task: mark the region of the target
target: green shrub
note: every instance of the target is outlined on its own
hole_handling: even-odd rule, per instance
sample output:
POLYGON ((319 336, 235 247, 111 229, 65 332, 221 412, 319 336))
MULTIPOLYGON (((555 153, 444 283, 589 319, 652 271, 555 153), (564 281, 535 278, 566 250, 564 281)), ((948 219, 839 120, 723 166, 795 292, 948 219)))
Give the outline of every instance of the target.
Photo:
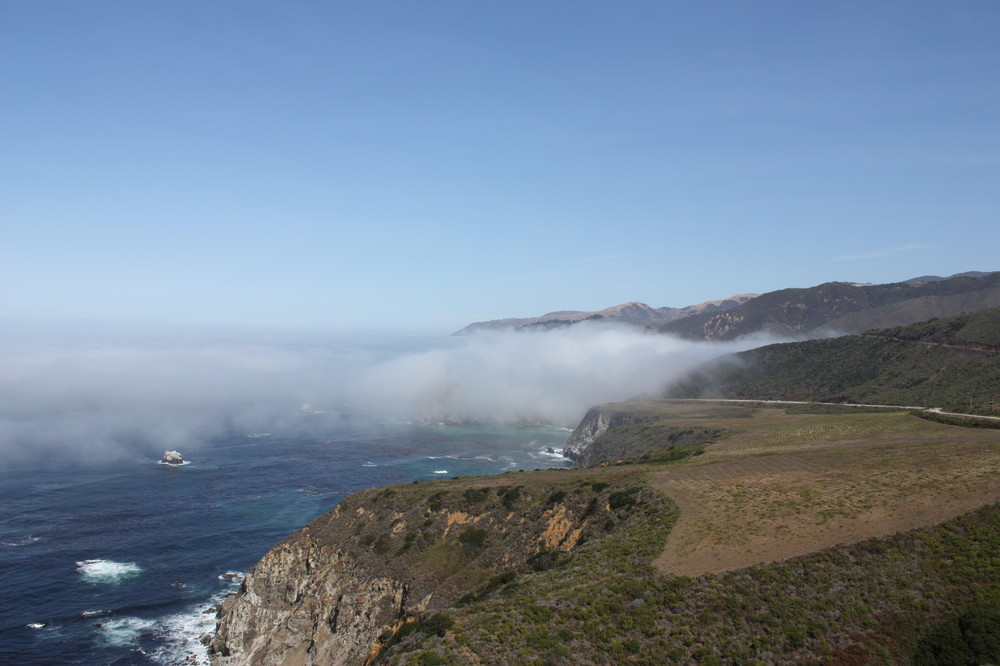
POLYGON ((559 551, 543 549, 528 559, 528 564, 533 571, 545 571, 554 567, 559 563, 560 557, 559 551))
POLYGON ((477 548, 484 546, 488 536, 488 531, 483 528, 469 527, 462 531, 459 536, 459 542, 466 546, 477 548))
POLYGON ((548 507, 559 503, 563 501, 566 496, 566 492, 562 490, 557 490, 552 493, 547 499, 545 503, 548 507))
POLYGON ((505 490, 507 491, 502 495, 502 503, 506 509, 513 510, 521 494, 521 486, 516 486, 505 490))
POLYGON ((553 610, 548 608, 542 607, 533 604, 525 607, 522 613, 522 617, 525 622, 531 624, 541 624, 549 621, 554 614, 553 610))
POLYGON ((494 576, 476 591, 467 594, 463 596, 458 600, 457 605, 462 605, 483 599, 491 594, 496 590, 500 588, 511 584, 517 579, 517 573, 510 571, 494 576))
POLYGON ((631 507, 636 503, 635 495, 641 489, 636 487, 614 492, 609 497, 609 504, 612 510, 631 507))
POLYGON ((1000 606, 979 606, 968 611, 959 617, 944 623, 936 628, 919 644, 914 663, 919 666, 932 666, 940 664, 971 664, 1000 663, 1000 606))
POLYGON ((974 417, 952 416, 924 410, 913 410, 911 414, 923 419, 949 425, 973 428, 1000 429, 1000 421, 980 419, 974 417))
POLYGON ((485 500, 489 495, 492 489, 488 488, 470 488, 465 490, 464 495, 467 502, 474 503, 479 503, 485 500))
POLYGON ((454 619, 446 613, 439 613, 420 623, 418 630, 425 633, 442 637, 454 626, 454 619))
POLYGON ((437 491, 428 498, 428 506, 432 512, 439 512, 443 507, 443 499, 446 494, 446 491, 437 491))

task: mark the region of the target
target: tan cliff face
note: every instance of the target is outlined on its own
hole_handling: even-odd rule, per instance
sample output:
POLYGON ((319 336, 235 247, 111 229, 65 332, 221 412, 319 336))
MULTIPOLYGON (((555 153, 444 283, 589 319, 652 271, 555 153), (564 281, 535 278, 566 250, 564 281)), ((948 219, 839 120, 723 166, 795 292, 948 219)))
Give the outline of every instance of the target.
POLYGON ((367 663, 403 624, 432 615, 499 573, 530 571, 540 553, 568 553, 605 528, 609 515, 606 500, 600 500, 586 482, 565 483, 576 473, 551 471, 525 485, 519 475, 415 484, 365 491, 351 495, 338 506, 275 546, 247 575, 239 593, 227 599, 220 607, 218 629, 209 649, 217 666, 242 664, 295 666, 367 663))
POLYGON ((420 607, 407 598, 405 583, 389 577, 368 574, 347 554, 334 548, 319 546, 313 539, 307 537, 291 543, 283 542, 249 572, 241 593, 226 600, 220 612, 221 622, 211 649, 219 655, 231 655, 216 662, 270 665, 362 663, 370 651, 371 639, 406 613, 417 611, 420 607))

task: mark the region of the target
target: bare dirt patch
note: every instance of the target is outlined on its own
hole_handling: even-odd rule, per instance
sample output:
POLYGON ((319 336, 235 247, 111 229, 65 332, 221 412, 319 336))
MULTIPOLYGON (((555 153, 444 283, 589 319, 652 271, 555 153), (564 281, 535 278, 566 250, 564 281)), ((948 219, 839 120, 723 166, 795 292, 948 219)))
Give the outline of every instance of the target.
POLYGON ((816 551, 828 547, 934 524, 1000 499, 1000 432, 934 424, 902 413, 841 415, 785 415, 782 409, 762 409, 751 418, 715 422, 740 431, 712 445, 706 453, 685 463, 656 469, 650 477, 651 484, 672 498, 681 510, 665 550, 654 564, 664 572, 693 576, 730 570, 816 551))

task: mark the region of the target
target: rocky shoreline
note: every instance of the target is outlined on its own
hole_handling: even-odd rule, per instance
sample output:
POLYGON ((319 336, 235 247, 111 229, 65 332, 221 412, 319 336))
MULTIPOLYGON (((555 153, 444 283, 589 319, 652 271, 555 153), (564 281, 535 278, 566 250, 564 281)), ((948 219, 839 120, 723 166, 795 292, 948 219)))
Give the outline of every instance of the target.
POLYGON ((248 571, 238 593, 224 600, 218 612, 217 630, 208 648, 215 666, 298 664, 369 664, 404 626, 430 617, 498 577, 536 570, 583 543, 606 533, 615 513, 605 496, 617 490, 614 483, 593 484, 564 469, 406 484, 357 492, 274 547, 248 571))
MULTIPOLYGON (((276 545, 246 575, 238 593, 227 598, 219 607, 217 630, 208 647, 215 666, 299 664, 368 664, 402 627, 444 609, 489 577, 532 570, 543 559, 572 550, 614 513, 610 505, 568 494, 551 483, 566 477, 567 470, 492 476, 375 488, 350 495, 334 508, 276 545)), ((591 408, 570 435, 562 452, 579 469, 601 464, 625 451, 615 442, 603 447, 598 440, 610 430, 661 418, 649 403, 611 403, 591 408)), ((594 487, 607 487, 615 484, 600 482, 594 487)))

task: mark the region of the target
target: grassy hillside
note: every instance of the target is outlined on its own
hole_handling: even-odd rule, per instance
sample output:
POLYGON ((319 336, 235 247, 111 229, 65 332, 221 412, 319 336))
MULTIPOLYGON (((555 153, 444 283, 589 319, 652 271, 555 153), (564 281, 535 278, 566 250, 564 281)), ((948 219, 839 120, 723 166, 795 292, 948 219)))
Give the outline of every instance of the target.
POLYGON ((860 335, 767 346, 720 359, 700 369, 668 390, 669 397, 714 397, 852 402, 940 407, 949 410, 988 414, 996 412, 1000 395, 1000 307, 860 335))
MULTIPOLYGON (((707 427, 728 433, 698 455, 670 461, 640 462, 559 473, 560 486, 568 495, 599 496, 605 528, 570 551, 555 554, 538 567, 502 573, 483 581, 457 602, 407 626, 381 651, 379 664, 607 664, 938 663, 941 654, 966 656, 969 664, 1000 660, 995 628, 1000 620, 1000 505, 1000 433, 930 423, 904 413, 788 414, 782 409, 753 409, 709 416, 700 405, 656 403, 647 407, 661 419, 624 427, 612 436, 646 444, 648 451, 669 450, 676 429, 707 427), (676 566, 702 568, 703 573, 678 574, 676 566), (785 543, 799 543, 800 551, 779 551, 785 543), (735 559, 712 558, 725 550, 735 559)), ((510 475, 523 489, 554 475, 549 472, 510 475)), ((472 479, 450 482, 457 491, 472 479)))
POLYGON ((551 571, 514 577, 482 592, 483 598, 430 619, 382 656, 382 664, 618 664, 929 663, 982 663, 1000 657, 995 630, 1000 611, 1000 600, 989 582, 1000 574, 995 554, 1000 548, 1000 510, 994 505, 941 526, 840 547, 787 561, 696 579, 660 575, 641 559, 651 544, 662 540, 663 530, 637 531, 551 571), (939 662, 940 653, 953 657, 966 652, 970 661, 939 662), (963 634, 960 623, 981 627, 963 634), (601 567, 613 557, 614 568, 601 567))
POLYGON ((729 340, 760 331, 765 331, 784 336, 804 335, 830 328, 843 333, 856 333, 875 326, 906 324, 937 316, 952 315, 966 310, 1000 305, 1000 271, 980 278, 962 277, 927 283, 900 283, 880 285, 857 285, 835 282, 804 289, 786 289, 764 294, 726 312, 695 315, 662 325, 659 331, 687 338, 702 340, 729 340))

